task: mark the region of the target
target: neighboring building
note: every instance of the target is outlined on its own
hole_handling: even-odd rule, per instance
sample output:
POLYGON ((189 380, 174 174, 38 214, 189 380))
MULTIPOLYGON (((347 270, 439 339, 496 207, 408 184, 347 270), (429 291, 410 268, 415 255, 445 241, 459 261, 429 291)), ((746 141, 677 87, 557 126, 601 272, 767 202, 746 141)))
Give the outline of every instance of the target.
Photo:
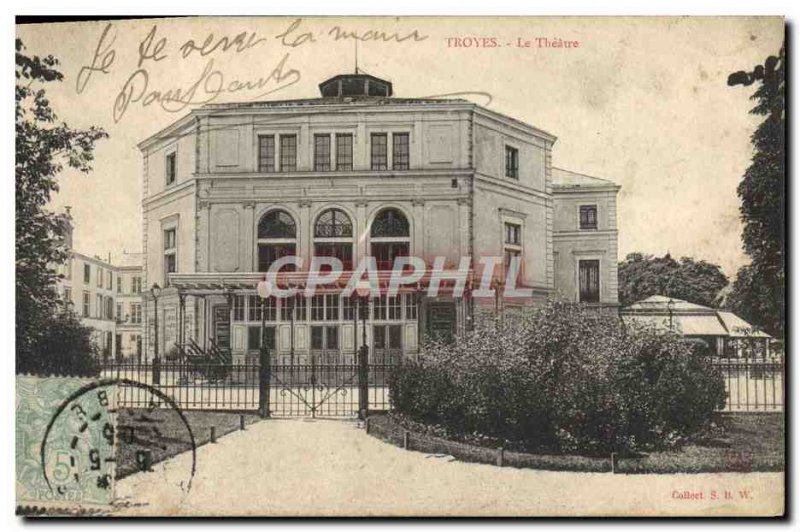
POLYGON ((143 360, 143 346, 142 331, 143 315, 142 292, 143 284, 142 257, 140 253, 134 254, 124 254, 119 266, 116 267, 115 301, 116 319, 116 338, 117 354, 126 360, 139 361, 143 360))
POLYGON ((580 174, 553 167, 554 227, 554 262, 556 290, 559 296, 574 301, 613 304, 618 303, 618 257, 617 246, 618 240, 616 203, 619 186, 610 181, 580 174))
MULTIPOLYGON (((391 83, 372 76, 358 74, 333 77, 319 85, 322 97, 288 101, 209 104, 196 109, 138 145, 143 155, 143 237, 145 284, 146 353, 152 358, 156 344, 154 304, 149 288, 158 283, 158 353, 163 355, 192 340, 205 349, 213 345, 231 350, 236 361, 257 354, 261 314, 255 288, 272 262, 285 255, 300 255, 308 266, 311 256, 336 256, 350 269, 365 257, 374 256, 380 268, 388 268, 396 256, 446 257, 448 270, 457 267, 460 257, 470 257, 473 268, 485 256, 523 259, 517 284, 532 289, 533 297, 499 302, 441 295, 427 298, 423 286, 410 287, 396 298, 374 298, 366 333, 371 357, 415 353, 424 334, 456 334, 483 310, 492 311, 496 305, 534 305, 556 296, 616 310, 617 304, 616 184, 551 168, 551 149, 557 137, 523 122, 460 99, 395 98, 391 83)), ((268 301, 266 315, 270 345, 283 360, 305 361, 310 353, 336 360, 351 360, 363 336, 353 301, 340 295, 341 287, 333 286, 313 298, 268 301)), ((285 276, 288 283, 303 283, 299 272, 285 276)))
POLYGON ((635 323, 652 326, 661 331, 676 331, 685 337, 704 341, 716 356, 729 358, 745 356, 745 349, 749 349, 748 356, 768 357, 770 353, 770 344, 771 336, 751 325, 731 312, 714 309, 682 300, 659 295, 655 295, 621 309, 620 313, 624 323, 635 323))
POLYGON ((141 287, 142 279, 141 255, 126 256, 128 266, 118 267, 107 260, 82 254, 72 249, 72 239, 73 228, 71 215, 68 208, 62 218, 66 226, 66 244, 70 250, 70 257, 57 270, 61 277, 58 283, 59 293, 64 303, 72 308, 83 324, 93 329, 92 338, 102 360, 121 359, 135 357, 137 350, 137 338, 141 338, 141 319, 129 322, 123 318, 123 309, 138 307, 138 316, 141 317, 141 295, 132 291, 134 287, 141 287))

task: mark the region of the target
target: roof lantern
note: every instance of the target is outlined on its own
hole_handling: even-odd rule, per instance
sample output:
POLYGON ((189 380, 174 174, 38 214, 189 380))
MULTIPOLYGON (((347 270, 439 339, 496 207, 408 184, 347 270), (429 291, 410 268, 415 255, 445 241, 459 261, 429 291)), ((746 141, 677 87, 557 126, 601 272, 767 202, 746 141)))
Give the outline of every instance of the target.
POLYGON ((391 97, 393 93, 391 82, 367 74, 359 73, 349 74, 338 75, 328 79, 319 84, 320 93, 322 97, 366 96, 385 97, 391 97))

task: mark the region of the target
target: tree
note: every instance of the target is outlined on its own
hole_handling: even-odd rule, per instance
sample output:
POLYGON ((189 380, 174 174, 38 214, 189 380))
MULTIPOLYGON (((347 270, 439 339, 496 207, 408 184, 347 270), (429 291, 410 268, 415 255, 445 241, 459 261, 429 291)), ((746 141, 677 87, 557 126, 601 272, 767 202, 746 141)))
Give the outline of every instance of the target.
POLYGON ((751 98, 757 103, 749 113, 765 117, 751 137, 754 150, 752 161, 737 189, 741 201, 740 217, 744 225, 742 236, 744 250, 751 259, 751 263, 741 268, 737 274, 729 301, 732 310, 776 336, 782 337, 784 329, 785 287, 785 237, 784 233, 785 205, 784 195, 785 189, 785 48, 781 47, 778 57, 770 56, 763 65, 757 65, 752 72, 737 72, 729 75, 728 84, 749 86, 757 81, 761 83, 751 98))
MULTIPOLYGON (((46 209, 53 193, 58 191, 57 175, 67 166, 85 173, 90 171, 95 141, 107 136, 103 130, 95 127, 84 130, 72 129, 58 119, 40 84, 61 81, 64 77, 56 68, 59 62, 52 56, 42 57, 25 55, 22 40, 16 39, 16 64, 15 118, 16 148, 15 176, 16 186, 15 202, 16 258, 16 343, 17 371, 70 371, 70 367, 56 367, 48 364, 56 323, 62 330, 58 333, 66 341, 77 342, 76 346, 84 345, 81 335, 89 335, 85 328, 75 329, 78 335, 68 334, 65 329, 80 323, 64 318, 55 284, 57 280, 56 266, 64 262, 67 256, 64 240, 64 219, 46 209)), ((73 345, 60 345, 67 352, 73 345)))
POLYGON ((625 260, 619 263, 618 273, 620 302, 625 306, 654 295, 661 295, 681 299, 705 306, 713 306, 717 295, 728 283, 727 278, 718 265, 703 260, 697 261, 688 257, 682 257, 678 262, 668 254, 663 257, 656 257, 639 253, 629 253, 625 260))

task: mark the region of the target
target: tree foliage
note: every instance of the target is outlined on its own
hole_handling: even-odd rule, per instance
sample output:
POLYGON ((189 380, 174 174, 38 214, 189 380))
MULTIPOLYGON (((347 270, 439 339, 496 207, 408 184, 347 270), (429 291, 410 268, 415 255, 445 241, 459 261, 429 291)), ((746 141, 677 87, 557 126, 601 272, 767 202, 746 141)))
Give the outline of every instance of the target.
POLYGON ((682 257, 678 262, 668 254, 660 257, 638 253, 629 253, 625 260, 619 263, 618 273, 620 302, 625 306, 654 295, 662 295, 688 301, 705 306, 713 306, 718 292, 728 284, 728 280, 718 265, 703 260, 697 261, 688 257, 682 257))
POLYGON ((732 310, 746 319, 765 328, 771 334, 782 337, 784 328, 785 290, 785 236, 784 231, 785 209, 785 50, 782 46, 778 57, 770 56, 763 65, 757 65, 752 73, 738 72, 729 77, 729 85, 760 83, 752 98, 757 103, 749 113, 765 117, 751 137, 754 153, 751 163, 738 187, 737 192, 741 200, 740 215, 744 225, 742 236, 744 250, 751 259, 751 263, 741 268, 737 274, 729 300, 732 310))
MULTIPOLYGON (((56 288, 57 275, 55 267, 68 257, 64 243, 64 219, 46 209, 53 193, 58 191, 57 177, 66 165, 82 172, 90 172, 95 141, 107 136, 103 130, 95 127, 84 130, 73 129, 59 120, 41 85, 61 81, 64 77, 56 68, 59 62, 52 56, 40 57, 26 55, 21 40, 16 39, 15 95, 16 105, 15 117, 16 151, 15 171, 16 191, 15 203, 16 255, 16 350, 18 371, 29 371, 47 366, 47 358, 52 352, 52 336, 56 320, 64 327, 78 322, 61 319, 61 306, 56 288)), ((77 340, 73 335, 67 334, 62 330, 64 339, 77 340)), ((82 328, 77 330, 80 336, 87 332, 82 328)), ((62 346, 66 351, 71 346, 62 346)))

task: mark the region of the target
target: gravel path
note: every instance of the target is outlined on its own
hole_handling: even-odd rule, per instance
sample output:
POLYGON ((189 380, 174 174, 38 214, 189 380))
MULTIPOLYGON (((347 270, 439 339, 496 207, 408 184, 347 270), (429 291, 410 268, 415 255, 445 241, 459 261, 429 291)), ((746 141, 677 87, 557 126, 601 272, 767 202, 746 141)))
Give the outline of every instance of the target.
POLYGON ((135 474, 116 483, 116 497, 120 504, 115 515, 331 515, 354 516, 412 515, 650 515, 746 514, 775 515, 783 511, 783 473, 668 475, 615 475, 607 473, 575 473, 523 470, 457 462, 451 458, 401 450, 368 436, 356 422, 325 420, 271 420, 258 423, 197 449, 197 469, 189 490, 185 490, 191 469, 191 452, 183 454, 156 465, 153 472, 135 474), (723 498, 726 490, 733 495, 728 501, 723 498), (716 491, 718 499, 712 501, 712 491, 716 491))

